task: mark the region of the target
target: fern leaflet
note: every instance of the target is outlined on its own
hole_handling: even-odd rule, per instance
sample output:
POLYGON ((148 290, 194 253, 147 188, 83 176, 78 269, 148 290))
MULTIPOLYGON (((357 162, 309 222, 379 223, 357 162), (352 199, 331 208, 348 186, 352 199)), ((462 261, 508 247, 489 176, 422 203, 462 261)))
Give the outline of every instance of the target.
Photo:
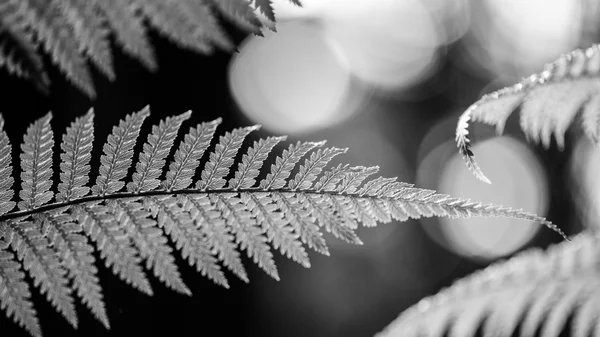
POLYGON ((256 141, 249 147, 233 171, 236 156, 247 138, 258 126, 238 128, 224 134, 210 153, 206 154, 221 119, 203 123, 191 128, 180 143, 170 163, 166 163, 181 125, 192 115, 190 111, 163 120, 153 127, 141 152, 136 157, 134 150, 143 123, 151 111, 146 107, 125 117, 112 131, 105 143, 95 184, 89 189, 90 157, 92 147, 94 113, 91 109, 68 127, 61 141, 60 181, 55 192, 52 188, 52 157, 54 145, 50 113, 36 121, 27 129, 21 149, 21 186, 18 210, 14 210, 9 141, 0 127, 0 196, 3 204, 0 225, 0 302, 10 316, 35 336, 42 335, 21 268, 28 272, 41 292, 74 327, 77 323, 72 290, 106 328, 110 327, 93 254, 94 246, 107 268, 124 281, 146 294, 153 295, 146 270, 167 286, 183 294, 191 294, 178 270, 173 254, 177 252, 203 275, 220 285, 228 287, 225 268, 245 282, 249 281, 241 256, 242 250, 271 277, 280 279, 271 247, 307 268, 310 264, 305 245, 325 255, 330 254, 320 229, 330 232, 337 238, 355 244, 362 244, 355 232, 361 222, 365 226, 424 216, 470 217, 475 216, 513 217, 536 221, 564 235, 556 226, 544 219, 522 211, 493 205, 486 205, 439 194, 388 178, 366 179, 377 172, 377 167, 326 166, 335 156, 345 153, 347 149, 323 148, 324 142, 298 142, 283 150, 263 179, 258 180, 264 162, 285 137, 270 137, 256 141), (205 154, 208 159, 195 182, 195 172, 205 154), (128 171, 134 167, 135 171, 128 178, 128 171), (296 166, 306 155, 304 162, 295 170, 296 166))

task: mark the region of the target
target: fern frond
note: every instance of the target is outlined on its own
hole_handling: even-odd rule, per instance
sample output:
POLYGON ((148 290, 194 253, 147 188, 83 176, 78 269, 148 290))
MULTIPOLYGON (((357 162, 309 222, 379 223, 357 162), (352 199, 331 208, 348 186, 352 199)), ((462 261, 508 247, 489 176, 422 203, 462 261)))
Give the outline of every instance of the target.
MULTIPOLYGON (((320 148, 325 142, 298 142, 282 152, 263 179, 257 182, 264 163, 284 137, 270 137, 256 141, 248 148, 235 168, 235 160, 247 136, 259 126, 237 128, 221 136, 194 182, 194 175, 204 154, 210 146, 221 120, 198 124, 186 134, 170 163, 165 165, 181 126, 190 116, 190 112, 164 119, 154 126, 134 166, 134 148, 143 123, 150 113, 146 107, 125 117, 112 131, 104 145, 96 182, 90 190, 87 186, 90 172, 89 162, 93 138, 93 110, 75 120, 67 130, 61 141, 61 173, 55 202, 49 203, 55 193, 51 187, 53 138, 50 113, 32 124, 25 135, 21 156, 22 175, 19 210, 12 210, 10 171, 10 144, 0 127, 0 183, 5 213, 0 215, 0 231, 6 242, 0 242, 0 254, 10 246, 17 254, 17 259, 50 301, 73 325, 77 324, 71 290, 75 291, 97 319, 109 327, 91 244, 93 242, 105 266, 121 279, 148 295, 153 293, 142 264, 167 286, 183 294, 190 294, 175 264, 174 253, 178 252, 188 263, 217 284, 230 287, 221 264, 244 281, 249 281, 241 256, 241 249, 272 278, 279 280, 271 246, 307 268, 310 264, 305 245, 325 255, 329 253, 321 228, 348 243, 362 244, 356 233, 359 225, 370 226, 395 220, 434 216, 457 217, 511 217, 539 222, 565 236, 556 226, 543 218, 521 211, 494 205, 485 205, 440 194, 389 178, 366 179, 378 171, 377 167, 353 167, 341 164, 328 169, 328 163, 347 149, 320 148), (73 280, 72 289, 67 283, 67 277, 73 280), (165 167, 169 168, 163 179, 162 174, 165 167), (172 250, 168 238, 176 245, 172 250), (134 167, 131 178, 125 179, 134 167)), ((26 292, 13 292, 0 302, 19 316, 15 320, 24 324, 35 334, 37 324, 26 292)), ((11 287, 23 281, 14 264, 4 264, 12 271, 10 282, 0 278, 0 287, 11 287)))
POLYGON ((66 271, 60 266, 60 262, 56 257, 53 251, 49 247, 48 241, 41 229, 40 223, 36 221, 28 221, 22 222, 18 220, 9 222, 5 233, 5 237, 17 255, 18 259, 22 261, 24 269, 30 274, 34 281, 34 285, 40 288, 41 293, 46 295, 47 300, 62 314, 73 327, 77 327, 78 321, 73 300, 66 276, 66 271))
POLYGON ((532 75, 515 85, 485 95, 472 105, 460 116, 456 131, 456 140, 459 151, 464 158, 469 169, 482 181, 490 183, 475 161, 468 136, 469 121, 479 121, 496 127, 497 134, 502 134, 507 119, 515 109, 520 108, 521 113, 520 126, 529 139, 542 142, 545 147, 549 147, 553 133, 559 148, 564 148, 564 135, 578 111, 582 110, 582 121, 583 129, 587 136, 597 143, 600 138, 599 116, 600 106, 600 45, 594 45, 584 50, 577 49, 547 65, 542 72, 532 75))
MULTIPOLYGON (((0 253, 0 306, 6 313, 9 318, 12 316, 15 322, 26 329, 32 336, 37 337, 41 336, 41 328, 30 298, 31 294, 29 290, 29 286, 25 281, 25 275, 20 269, 20 264, 16 262, 13 254, 7 251, 7 245, 5 241, 1 242, 0 253)), ((6 239, 6 223, 0 223, 0 231, 6 239)))
MULTIPOLYGON (((92 99, 96 96, 91 74, 86 64, 88 57, 111 82, 116 78, 113 67, 113 59, 108 37, 111 32, 115 35, 116 41, 125 52, 141 62, 149 70, 154 71, 158 68, 153 49, 148 40, 144 21, 178 46, 204 54, 210 54, 215 46, 228 51, 233 49, 233 43, 218 22, 217 17, 219 13, 245 30, 260 35, 263 25, 252 8, 253 1, 242 0, 47 0, 11 0, 0 3, 0 33, 6 33, 14 45, 0 42, 0 65, 16 75, 33 78, 41 90, 47 91, 49 81, 36 48, 40 41, 53 61, 72 83, 92 99)), ((271 0, 257 0, 255 5, 272 21, 267 24, 272 30, 275 18, 271 0)), ((290 1, 299 5, 298 1, 290 1)))
POLYGON ((50 189, 52 185, 51 176, 52 178, 52 148, 54 144, 52 131, 49 123, 53 114, 49 113, 29 126, 21 147, 22 153, 20 157, 22 170, 21 177, 21 191, 19 195, 22 201, 17 204, 20 210, 29 210, 42 205, 48 202, 53 198, 54 194, 50 189))
POLYGON ((93 138, 93 124, 94 112, 91 108, 85 116, 76 119, 67 130, 62 140, 61 147, 62 151, 60 164, 61 172, 60 176, 61 180, 57 188, 59 192, 56 196, 56 200, 60 202, 83 197, 89 193, 89 187, 85 187, 89 180, 91 154, 93 138))
POLYGON ((520 325, 520 336, 534 336, 538 330, 541 336, 558 337, 566 327, 567 318, 573 316, 571 327, 573 336, 581 337, 588 336, 597 326, 597 310, 600 304, 600 296, 598 292, 599 260, 598 250, 600 237, 593 233, 586 232, 567 242, 551 247, 545 252, 535 249, 526 251, 507 261, 498 263, 458 281, 450 287, 431 297, 424 299, 404 312, 382 332, 377 336, 444 336, 447 332, 449 336, 474 336, 478 328, 487 336, 511 336, 520 325))

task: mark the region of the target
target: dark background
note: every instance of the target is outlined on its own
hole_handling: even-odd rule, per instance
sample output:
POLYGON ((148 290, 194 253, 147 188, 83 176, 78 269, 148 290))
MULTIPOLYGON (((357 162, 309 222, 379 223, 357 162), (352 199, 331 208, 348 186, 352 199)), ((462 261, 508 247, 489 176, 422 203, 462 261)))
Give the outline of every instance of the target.
MULTIPOLYGON (((223 289, 200 275, 176 254, 178 267, 194 296, 186 297, 169 290, 149 275, 155 294, 152 298, 142 294, 122 282, 101 264, 97 263, 111 327, 109 332, 96 321, 85 307, 78 303, 79 329, 74 331, 68 324, 35 289, 32 297, 45 336, 200 336, 223 335, 260 336, 369 336, 381 330, 402 311, 423 297, 434 293, 454 280, 488 264, 466 260, 434 244, 424 232, 419 222, 411 220, 401 224, 395 223, 386 226, 402 226, 402 231, 392 232, 392 241, 410 233, 413 244, 410 250, 399 244, 386 253, 386 263, 392 268, 406 268, 406 261, 416 261, 406 272, 425 276, 444 266, 450 266, 444 279, 407 288, 402 286, 402 280, 388 282, 382 290, 377 288, 382 282, 373 272, 372 261, 358 255, 337 254, 334 248, 330 258, 309 252, 313 268, 307 270, 275 252, 281 282, 272 280, 245 257, 244 261, 251 283, 246 285, 228 273, 231 289, 223 289), (323 289, 339 292, 350 318, 337 323, 314 312, 310 306, 297 306, 292 295, 297 292, 318 294, 323 289), (333 268, 340 269, 337 279, 320 278, 321 272, 333 268)), ((19 171, 19 145, 28 125, 49 111, 53 112, 52 124, 55 135, 55 165, 58 169, 60 136, 72 121, 93 106, 95 110, 95 133, 91 180, 95 181, 102 145, 114 125, 127 114, 150 104, 152 114, 146 121, 136 148, 140 149, 150 127, 164 117, 193 110, 192 117, 183 125, 178 142, 186 129, 199 123, 222 117, 223 123, 218 132, 252 124, 240 112, 231 96, 227 82, 227 68, 233 54, 218 51, 208 56, 179 49, 151 30, 151 40, 156 52, 159 70, 152 74, 117 48, 113 48, 117 78, 113 83, 96 72, 94 76, 98 97, 94 103, 68 84, 62 74, 46 59, 52 84, 49 97, 40 93, 27 81, 10 76, 2 69, 0 79, 0 111, 6 122, 6 130, 12 142, 16 182, 19 171)), ((400 123, 410 123, 410 131, 399 133, 391 126, 381 130, 391 142, 405 151, 409 168, 414 172, 417 164, 417 146, 430 126, 448 116, 448 112, 462 109, 478 98, 478 93, 490 80, 484 76, 475 77, 455 65, 461 56, 460 49, 464 47, 460 40, 448 47, 441 65, 431 77, 409 91, 413 93, 428 92, 427 98, 404 101, 392 96, 379 99, 379 103, 395 109, 413 111, 408 117, 395 114, 387 117, 400 123), (473 88, 469 94, 457 96, 456 88, 473 88), (439 90, 440 83, 444 83, 444 90, 439 90)), ((563 179, 566 167, 564 158, 570 151, 568 135, 566 152, 559 152, 554 145, 547 152, 532 145, 546 167, 551 188, 549 218, 570 235, 580 230, 580 225, 572 220, 573 208, 563 179)), ((0 317, 0 336, 29 336, 2 313, 0 317)), ((541 230, 527 246, 545 246, 561 239, 551 231, 541 230)), ((247 35, 224 22, 235 41, 239 44, 247 35)), ((373 115, 363 114, 354 117, 344 125, 360 124, 373 115)), ((252 141, 271 134, 261 130, 248 138, 252 141)), ((313 135, 317 141, 327 137, 327 130, 313 135)), ((358 252, 371 244, 368 236, 363 247, 352 247, 358 252)), ((414 183, 414 174, 401 178, 414 183)), ((314 309, 321 304, 315 300, 314 309)))

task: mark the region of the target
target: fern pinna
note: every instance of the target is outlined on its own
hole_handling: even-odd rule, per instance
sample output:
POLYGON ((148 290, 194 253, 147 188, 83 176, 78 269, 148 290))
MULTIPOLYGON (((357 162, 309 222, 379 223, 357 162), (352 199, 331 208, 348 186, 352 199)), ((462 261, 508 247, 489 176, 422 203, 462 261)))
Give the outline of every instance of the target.
POLYGON ((93 253, 97 249, 106 266, 127 283, 150 296, 152 292, 146 270, 176 292, 190 294, 175 264, 173 247, 203 275, 220 285, 229 287, 223 267, 248 283, 247 274, 241 260, 241 250, 269 275, 279 280, 270 245, 288 257, 306 267, 310 266, 306 247, 328 256, 329 252, 320 228, 349 243, 362 244, 355 231, 360 222, 365 226, 424 216, 468 217, 473 216, 513 217, 540 222, 564 236, 561 231, 545 219, 517 210, 462 200, 387 178, 367 179, 378 172, 378 167, 354 167, 340 165, 327 169, 327 164, 347 149, 323 148, 325 142, 298 142, 283 151, 262 180, 257 181, 264 161, 283 137, 270 137, 256 141, 246 152, 230 177, 235 157, 247 136, 260 126, 237 128, 221 136, 195 182, 196 172, 221 120, 202 123, 190 129, 173 155, 173 160, 166 164, 180 127, 192 112, 166 118, 154 126, 133 166, 134 149, 143 123, 150 113, 148 107, 127 116, 115 127, 104 145, 97 180, 88 188, 93 134, 93 110, 73 122, 61 139, 60 181, 55 193, 52 189, 52 158, 54 143, 50 113, 29 126, 21 146, 21 186, 18 203, 14 201, 10 143, 5 132, 0 133, 0 302, 5 312, 34 336, 42 335, 24 273, 31 275, 34 284, 53 306, 76 328, 78 323, 74 305, 73 290, 96 318, 110 328, 93 253), (135 170, 127 180, 130 168, 135 170))

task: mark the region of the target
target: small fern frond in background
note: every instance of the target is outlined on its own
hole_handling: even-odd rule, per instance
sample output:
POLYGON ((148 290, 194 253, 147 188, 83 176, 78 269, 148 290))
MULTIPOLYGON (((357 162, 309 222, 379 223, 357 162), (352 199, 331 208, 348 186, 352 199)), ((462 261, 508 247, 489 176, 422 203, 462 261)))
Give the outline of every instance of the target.
MULTIPOLYGON (((91 74, 86 63, 87 58, 111 81, 116 78, 113 67, 113 58, 109 40, 110 32, 114 33, 115 39, 125 52, 139 61, 151 71, 158 69, 155 55, 147 36, 147 29, 151 27, 180 47, 204 54, 212 53, 214 46, 227 50, 233 50, 232 43, 218 23, 218 13, 244 30, 260 35, 263 25, 254 11, 255 7, 271 21, 275 21, 271 0, 259 0, 254 4, 247 0, 60 0, 0 0, 0 33, 7 35, 5 42, 0 41, 0 65, 18 76, 32 78, 41 88, 47 88, 49 81, 37 50, 38 43, 42 45, 53 61, 73 84, 92 99, 96 96, 91 74)), ((299 5, 298 1, 291 2, 299 5)))
POLYGON ((192 126, 179 144, 171 162, 167 163, 180 128, 191 115, 189 111, 163 120, 153 127, 137 156, 134 149, 144 122, 151 111, 146 107, 127 116, 114 128, 104 144, 97 177, 92 187, 88 187, 92 145, 97 136, 93 134, 94 113, 91 109, 72 123, 60 139, 60 182, 54 183, 52 161, 55 145, 50 113, 29 125, 21 146, 21 178, 18 203, 14 201, 10 143, 4 131, 0 129, 0 304, 9 316, 35 336, 41 336, 41 331, 24 273, 31 275, 33 284, 72 326, 78 326, 74 300, 75 294, 107 329, 110 325, 93 253, 96 249, 105 266, 126 283, 148 295, 154 294, 146 270, 168 287, 182 294, 191 294, 178 269, 174 254, 178 254, 199 272, 218 284, 228 288, 227 270, 248 283, 249 279, 242 261, 242 251, 270 276, 279 279, 272 248, 305 267, 311 266, 306 247, 329 256, 322 229, 339 239, 354 244, 362 244, 355 232, 360 224, 370 227, 395 220, 435 216, 452 217, 511 217, 538 222, 565 236, 556 226, 543 218, 518 210, 455 198, 399 182, 394 178, 367 179, 378 172, 378 167, 352 167, 342 164, 327 168, 332 159, 348 150, 332 147, 324 148, 325 142, 298 142, 286 148, 268 169, 263 169, 264 162, 286 137, 270 137, 256 141, 247 149, 237 165, 235 159, 247 138, 258 126, 237 128, 222 135, 211 152, 207 153, 221 119, 192 126), (199 169, 201 159, 206 156, 207 163, 199 169), (257 180, 263 170, 265 178, 257 180), (196 169, 200 172, 195 182, 196 169))
POLYGON ((462 337, 474 336, 479 329, 485 336, 511 336, 515 334, 521 336, 533 336, 540 330, 540 336, 549 337, 559 337, 567 325, 567 320, 572 316, 570 336, 579 337, 596 336, 600 334, 600 326, 597 321, 600 299, 598 287, 600 282, 600 236, 587 231, 571 240, 549 248, 545 253, 537 249, 525 251, 505 262, 500 262, 460 280, 450 287, 429 298, 424 299, 404 312, 382 332, 377 337, 414 336, 435 337, 439 336, 462 337))
POLYGON ((528 138, 537 142, 541 140, 546 149, 550 144, 552 133, 559 147, 564 147, 564 135, 570 125, 581 110, 581 121, 585 134, 597 144, 600 140, 600 45, 594 45, 584 50, 577 49, 547 65, 541 73, 535 74, 512 86, 485 95, 472 105, 460 116, 456 131, 456 140, 459 151, 464 158, 469 169, 482 181, 490 183, 474 160, 468 136, 469 121, 479 121, 496 127, 496 133, 501 134, 508 118, 515 109, 520 108, 520 126, 528 138))
POLYGON ((48 92, 49 80, 44 70, 42 58, 37 52, 38 43, 34 41, 31 30, 24 26, 17 6, 7 3, 2 3, 0 6, 0 67, 4 67, 10 73, 22 78, 31 78, 39 89, 44 92, 48 92))

